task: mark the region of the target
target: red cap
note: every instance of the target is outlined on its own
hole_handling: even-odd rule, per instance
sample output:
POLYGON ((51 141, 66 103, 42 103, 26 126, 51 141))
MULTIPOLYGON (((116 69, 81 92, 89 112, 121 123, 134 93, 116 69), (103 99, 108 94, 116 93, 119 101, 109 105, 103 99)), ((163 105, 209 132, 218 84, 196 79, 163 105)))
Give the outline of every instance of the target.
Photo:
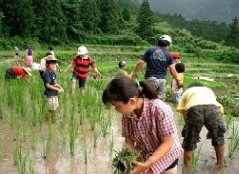
POLYGON ((173 52, 172 55, 173 59, 180 59, 180 53, 178 52, 173 52))

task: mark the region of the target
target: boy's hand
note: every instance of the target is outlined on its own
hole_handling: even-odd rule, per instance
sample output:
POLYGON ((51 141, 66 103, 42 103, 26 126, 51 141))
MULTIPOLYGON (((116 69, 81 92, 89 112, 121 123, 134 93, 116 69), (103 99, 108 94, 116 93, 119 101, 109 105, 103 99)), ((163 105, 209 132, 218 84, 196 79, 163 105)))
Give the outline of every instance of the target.
POLYGON ((59 88, 57 91, 59 92, 57 93, 63 93, 64 91, 64 89, 63 88, 59 88))

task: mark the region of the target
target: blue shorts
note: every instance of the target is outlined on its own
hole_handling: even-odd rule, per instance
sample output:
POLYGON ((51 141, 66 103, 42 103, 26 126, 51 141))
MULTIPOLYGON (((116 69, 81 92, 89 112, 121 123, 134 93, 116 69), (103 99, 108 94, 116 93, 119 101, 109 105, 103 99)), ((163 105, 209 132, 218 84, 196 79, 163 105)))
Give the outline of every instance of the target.
POLYGON ((78 76, 73 72, 72 77, 71 81, 72 80, 78 80, 79 87, 80 89, 84 89, 85 87, 86 78, 82 78, 78 76))

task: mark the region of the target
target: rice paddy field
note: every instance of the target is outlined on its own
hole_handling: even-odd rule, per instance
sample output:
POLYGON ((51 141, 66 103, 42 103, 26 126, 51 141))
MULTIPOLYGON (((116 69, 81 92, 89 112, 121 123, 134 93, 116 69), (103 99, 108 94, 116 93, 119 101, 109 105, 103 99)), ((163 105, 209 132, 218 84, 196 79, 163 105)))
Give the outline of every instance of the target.
MULTIPOLYGON (((1 51, 0 62, 0 103, 0 174, 47 174, 64 174, 68 173, 75 174, 113 174, 112 159, 116 156, 116 151, 120 151, 123 146, 124 140, 121 136, 121 115, 114 110, 114 108, 104 106, 101 100, 103 90, 113 77, 118 67, 118 61, 122 59, 126 60, 128 64, 127 71, 130 72, 134 67, 139 57, 144 51, 145 47, 127 47, 99 46, 89 46, 90 51, 89 55, 96 56, 96 64, 103 77, 94 79, 92 73, 87 80, 85 92, 82 94, 77 89, 73 95, 70 89, 71 81, 71 71, 63 75, 58 71, 57 82, 63 87, 65 92, 59 95, 60 110, 57 114, 57 121, 53 124, 44 121, 44 117, 46 108, 45 104, 44 87, 43 83, 37 70, 31 72, 34 75, 25 80, 19 79, 7 81, 3 79, 7 68, 16 64, 14 57, 7 51, 4 55, 1 51)), ((200 82, 213 89, 217 96, 219 101, 224 105, 225 112, 224 119, 227 130, 226 135, 226 151, 225 164, 222 173, 239 173, 239 167, 238 163, 239 157, 239 99, 239 65, 226 63, 203 59, 195 59, 194 55, 182 53, 182 62, 184 62, 186 67, 185 78, 185 87, 192 82, 200 82)), ((210 140, 206 139, 206 129, 203 129, 200 142, 197 149, 194 154, 194 161, 193 166, 195 174, 203 173, 208 174, 213 173, 213 169, 216 159, 210 140)), ((56 50, 56 57, 60 60, 60 64, 61 69, 65 69, 70 62, 74 54, 74 50, 56 50)), ((184 123, 181 115, 175 112, 175 120, 177 124, 180 139, 182 142, 181 131, 184 123)), ((45 50, 40 50, 34 60, 38 63, 45 50)), ((142 69, 136 80, 143 80, 144 69, 142 69)), ((178 173, 182 173, 182 156, 179 160, 179 168, 178 173)), ((169 92, 167 102, 175 110, 170 98, 169 92)), ((170 82, 171 78, 168 74, 168 91, 170 91, 170 82)))

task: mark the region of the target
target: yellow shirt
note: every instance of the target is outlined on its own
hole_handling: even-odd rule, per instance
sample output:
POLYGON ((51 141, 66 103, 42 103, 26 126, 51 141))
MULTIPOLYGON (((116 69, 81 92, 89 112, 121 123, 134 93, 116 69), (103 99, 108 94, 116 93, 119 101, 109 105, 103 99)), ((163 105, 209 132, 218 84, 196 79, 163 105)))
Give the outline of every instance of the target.
POLYGON ((183 94, 178 104, 177 111, 182 112, 183 112, 189 109, 190 107, 200 105, 215 105, 220 107, 221 111, 221 113, 224 113, 223 108, 223 107, 218 101, 217 103, 216 97, 213 91, 209 88, 201 86, 197 87, 192 87, 187 89, 183 94))

